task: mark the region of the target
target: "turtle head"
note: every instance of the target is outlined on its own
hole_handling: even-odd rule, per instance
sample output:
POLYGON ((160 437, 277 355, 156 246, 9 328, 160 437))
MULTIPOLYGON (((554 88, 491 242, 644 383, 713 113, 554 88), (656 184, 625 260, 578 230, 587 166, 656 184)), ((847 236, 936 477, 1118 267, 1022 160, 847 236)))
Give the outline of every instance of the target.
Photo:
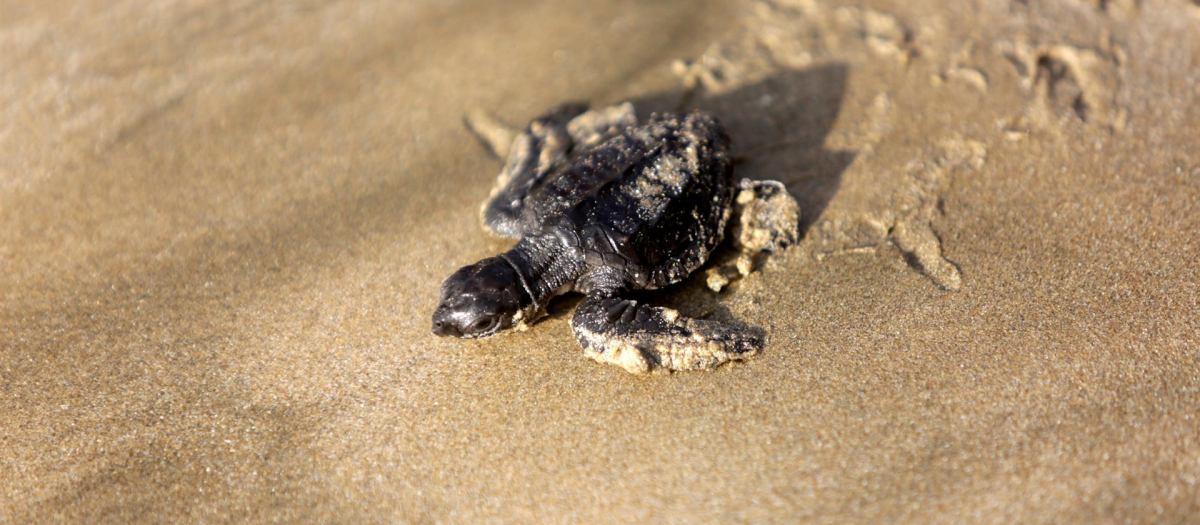
POLYGON ((513 327, 521 311, 532 302, 516 270, 506 261, 499 257, 491 257, 474 264, 463 267, 450 276, 442 285, 440 303, 433 315, 433 332, 440 336, 452 336, 464 338, 478 338, 490 336, 513 327))

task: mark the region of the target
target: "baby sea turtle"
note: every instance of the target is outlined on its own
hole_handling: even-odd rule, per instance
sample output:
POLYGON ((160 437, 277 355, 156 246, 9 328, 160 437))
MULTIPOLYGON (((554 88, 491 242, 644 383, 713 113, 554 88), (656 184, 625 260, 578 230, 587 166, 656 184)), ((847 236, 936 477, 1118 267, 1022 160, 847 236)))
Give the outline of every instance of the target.
MULTIPOLYGON (((433 315, 434 334, 467 338, 487 337, 509 329, 523 330, 541 315, 552 297, 572 290, 586 294, 569 323, 588 357, 633 371, 705 369, 758 353, 763 340, 755 331, 711 321, 686 318, 673 309, 652 306, 627 297, 631 291, 658 289, 680 281, 703 264, 723 238, 732 214, 734 243, 744 255, 738 266, 742 274, 749 272, 748 255, 782 248, 798 239, 799 207, 780 182, 734 180, 728 136, 714 116, 697 111, 687 114, 656 114, 639 126, 632 103, 626 103, 590 111, 580 105, 564 105, 532 121, 524 131, 515 134, 478 115, 467 122, 500 156, 507 149, 507 161, 481 214, 485 228, 495 234, 520 240, 511 250, 457 270, 442 285, 440 303, 433 315)), ((724 283, 719 276, 709 284, 718 289, 724 283)))

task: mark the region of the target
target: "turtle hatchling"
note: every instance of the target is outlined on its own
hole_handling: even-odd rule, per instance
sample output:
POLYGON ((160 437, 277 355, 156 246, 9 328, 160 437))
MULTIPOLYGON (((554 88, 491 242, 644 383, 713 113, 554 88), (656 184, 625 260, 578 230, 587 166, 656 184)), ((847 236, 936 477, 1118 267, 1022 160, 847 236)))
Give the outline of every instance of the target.
MULTIPOLYGON (((783 248, 798 240, 800 208, 779 181, 734 180, 729 138, 716 117, 698 110, 685 114, 652 114, 647 122, 639 123, 631 102, 593 110, 574 104, 563 105, 534 120, 521 132, 510 131, 481 112, 468 115, 468 125, 500 156, 508 155, 495 187, 482 209, 483 227, 497 235, 519 240, 511 250, 458 269, 441 285, 440 302, 432 318, 435 335, 477 339, 513 329, 523 330, 541 316, 552 297, 572 291, 586 294, 569 323, 588 357, 632 371, 707 369, 759 353, 764 342, 757 331, 714 321, 686 318, 674 309, 652 306, 629 297, 632 291, 659 289, 680 281, 702 266, 729 231, 740 254, 734 274, 748 274, 753 256, 783 248)), ((717 290, 729 280, 719 272, 709 275, 709 285, 717 290)))

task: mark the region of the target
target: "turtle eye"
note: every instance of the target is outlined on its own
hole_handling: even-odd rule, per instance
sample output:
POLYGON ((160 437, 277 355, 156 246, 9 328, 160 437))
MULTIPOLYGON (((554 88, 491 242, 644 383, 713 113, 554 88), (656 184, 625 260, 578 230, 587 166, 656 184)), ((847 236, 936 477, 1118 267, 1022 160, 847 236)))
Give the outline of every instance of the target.
POLYGON ((497 321, 486 317, 477 320, 471 325, 469 329, 471 333, 479 333, 487 331, 494 327, 497 321))

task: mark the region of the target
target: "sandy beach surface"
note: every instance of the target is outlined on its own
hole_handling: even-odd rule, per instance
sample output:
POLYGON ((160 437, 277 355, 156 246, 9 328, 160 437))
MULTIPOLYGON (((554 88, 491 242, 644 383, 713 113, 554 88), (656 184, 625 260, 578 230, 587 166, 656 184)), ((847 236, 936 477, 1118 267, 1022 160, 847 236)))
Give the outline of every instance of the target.
POLYGON ((536 1, 8 0, 0 9, 0 523, 254 522, 571 523, 1196 523, 1200 508, 1200 4, 1183 0, 536 1), (725 122, 739 154, 738 176, 782 180, 803 206, 804 240, 718 295, 698 275, 653 299, 692 316, 735 320, 766 331, 762 355, 711 371, 638 376, 585 358, 567 323, 578 297, 560 298, 530 331, 475 341, 435 338, 429 323, 441 280, 454 269, 509 247, 481 230, 477 212, 501 165, 462 125, 463 114, 480 107, 515 125, 569 99, 605 104, 632 99, 642 114, 678 106, 710 110, 725 122))

